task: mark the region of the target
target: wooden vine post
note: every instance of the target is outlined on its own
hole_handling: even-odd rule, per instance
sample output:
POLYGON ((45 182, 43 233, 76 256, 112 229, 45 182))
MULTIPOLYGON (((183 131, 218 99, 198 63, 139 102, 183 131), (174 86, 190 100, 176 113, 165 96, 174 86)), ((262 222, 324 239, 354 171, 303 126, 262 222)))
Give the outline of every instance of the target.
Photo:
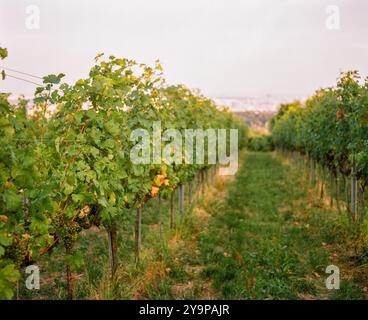
POLYGON ((193 185, 192 180, 190 180, 188 186, 188 203, 190 207, 192 204, 192 199, 193 185))
POLYGON ((178 188, 178 203, 179 211, 181 215, 184 214, 184 185, 182 184, 180 184, 178 188))
POLYGON ((299 153, 299 169, 301 170, 303 169, 304 159, 304 153, 303 155, 300 151, 299 153))
POLYGON ((202 169, 200 175, 201 179, 200 177, 201 191, 201 195, 204 196, 205 192, 205 182, 204 173, 204 169, 202 169))
POLYGON ((339 182, 339 172, 337 168, 336 168, 334 172, 335 180, 335 192, 336 202, 337 208, 339 213, 341 213, 340 202, 339 182))
POLYGON ((330 201, 330 206, 332 209, 333 205, 333 183, 334 179, 333 178, 333 174, 332 170, 329 170, 329 185, 330 201))
POLYGON ((170 228, 173 229, 174 227, 174 193, 175 191, 173 190, 170 197, 170 228))
POLYGON ((311 163, 310 165, 311 157, 310 153, 309 151, 305 158, 305 163, 306 171, 307 173, 309 168, 310 170, 311 163))
POLYGON ((216 176, 217 171, 216 166, 216 164, 215 164, 212 169, 213 172, 212 177, 212 185, 214 183, 216 176))
POLYGON ((343 176, 343 188, 345 195, 346 209, 348 213, 350 219, 351 217, 350 213, 351 213, 350 205, 349 192, 348 183, 348 179, 346 175, 344 173, 343 176))
POLYGON ((365 203, 364 194, 365 189, 363 185, 360 182, 359 185, 359 204, 360 208, 359 209, 360 213, 360 217, 359 221, 361 225, 362 224, 364 223, 365 203))
POLYGON ((320 163, 319 166, 320 176, 321 182, 320 195, 320 199, 323 200, 324 196, 324 169, 320 163))
MULTIPOLYGON (((72 272, 71 267, 69 262, 67 262, 66 265, 66 271, 67 289, 67 299, 69 300, 73 300, 73 291, 72 276, 72 272)), ((70 247, 66 247, 66 255, 70 255, 71 253, 71 249, 70 247)))
POLYGON ((118 261, 117 252, 118 248, 117 235, 117 226, 116 222, 113 222, 109 228, 107 234, 108 232, 108 238, 109 256, 111 272, 111 277, 113 278, 117 269, 118 261))
POLYGON ((137 207, 136 212, 135 231, 135 254, 136 262, 139 262, 140 260, 141 242, 141 221, 142 209, 137 207))
POLYGON ((312 186, 314 186, 315 182, 315 162, 314 158, 311 157, 310 160, 310 167, 311 165, 310 169, 311 173, 310 178, 312 186))
POLYGON ((159 204, 159 229, 160 239, 162 242, 163 238, 163 229, 162 212, 162 198, 160 194, 159 194, 158 198, 159 204))
POLYGON ((199 196, 201 191, 201 171, 199 171, 196 176, 196 183, 195 194, 197 200, 199 196))
POLYGON ((357 210, 357 187, 356 168, 355 161, 353 158, 352 165, 351 184, 351 209, 354 222, 355 220, 356 222, 357 210))

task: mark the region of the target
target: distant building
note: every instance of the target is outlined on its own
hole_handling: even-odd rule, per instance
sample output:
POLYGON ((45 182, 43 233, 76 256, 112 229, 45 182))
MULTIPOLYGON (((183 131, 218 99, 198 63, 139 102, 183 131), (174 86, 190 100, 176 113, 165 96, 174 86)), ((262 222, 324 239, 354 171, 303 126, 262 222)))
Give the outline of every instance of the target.
POLYGON ((267 95, 268 96, 256 97, 214 97, 213 100, 220 106, 227 106, 231 111, 236 112, 252 111, 269 112, 276 112, 280 104, 290 102, 295 99, 288 99, 267 95))

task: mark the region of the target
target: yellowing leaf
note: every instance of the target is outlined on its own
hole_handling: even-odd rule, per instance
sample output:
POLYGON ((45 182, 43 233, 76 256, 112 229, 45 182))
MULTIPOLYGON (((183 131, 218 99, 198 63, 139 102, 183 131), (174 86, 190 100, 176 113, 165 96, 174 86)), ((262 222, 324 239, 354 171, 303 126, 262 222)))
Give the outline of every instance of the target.
POLYGON ((13 183, 12 182, 8 180, 8 181, 5 182, 4 186, 6 189, 10 189, 13 185, 13 183))
POLYGON ((167 167, 166 163, 163 163, 162 168, 161 174, 165 177, 167 177, 167 167))
POLYGON ((29 233, 26 233, 22 235, 22 238, 26 240, 29 240, 31 237, 29 233))
POLYGON ((82 208, 78 216, 81 219, 85 218, 90 212, 91 210, 89 206, 87 204, 86 206, 82 208))
POLYGON ((0 221, 4 223, 5 225, 7 223, 8 219, 8 217, 4 215, 0 215, 0 221))
POLYGON ((156 197, 158 194, 160 189, 158 187, 152 186, 151 192, 150 193, 152 197, 156 197))
POLYGON ((157 175, 154 179, 154 184, 158 187, 160 187, 163 183, 165 179, 164 175, 157 175))
POLYGON ((116 202, 116 196, 114 192, 110 192, 109 195, 109 199, 111 203, 115 204, 116 202))

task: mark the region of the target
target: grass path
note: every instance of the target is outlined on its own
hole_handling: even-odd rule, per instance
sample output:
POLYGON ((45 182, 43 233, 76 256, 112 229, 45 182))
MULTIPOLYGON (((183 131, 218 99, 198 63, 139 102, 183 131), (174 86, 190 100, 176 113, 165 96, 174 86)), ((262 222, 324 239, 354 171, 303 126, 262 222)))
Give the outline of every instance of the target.
POLYGON ((336 212, 328 209, 319 201, 312 199, 306 187, 309 184, 303 181, 303 176, 296 166, 283 163, 271 153, 248 153, 245 162, 240 171, 235 182, 231 185, 228 196, 223 205, 212 210, 208 231, 201 237, 200 248, 205 269, 204 274, 213 280, 213 286, 221 299, 298 299, 329 298, 363 298, 362 286, 356 286, 356 282, 363 279, 355 279, 351 271, 354 266, 346 246, 346 238, 344 217, 338 216, 336 212), (339 265, 342 278, 340 290, 327 290, 325 286, 326 267, 333 263, 339 265))

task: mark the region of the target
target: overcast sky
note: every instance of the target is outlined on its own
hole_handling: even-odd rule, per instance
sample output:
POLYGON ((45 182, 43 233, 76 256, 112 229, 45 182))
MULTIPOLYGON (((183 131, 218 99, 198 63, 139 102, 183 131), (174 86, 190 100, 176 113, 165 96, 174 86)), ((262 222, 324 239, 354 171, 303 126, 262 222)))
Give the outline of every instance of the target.
MULTIPOLYGON (((158 58, 162 62, 167 80, 171 83, 183 83, 192 88, 199 88, 205 94, 211 96, 248 96, 269 94, 288 97, 304 97, 313 93, 318 87, 333 85, 340 71, 350 69, 358 69, 364 76, 368 75, 368 0, 164 0, 0 0, 0 45, 9 48, 9 57, 1 65, 40 76, 52 73, 65 72, 67 81, 73 81, 86 76, 96 54, 102 52, 135 59, 140 62, 151 64, 158 58), (26 29, 26 7, 33 4, 40 8, 40 29, 26 29), (326 12, 328 5, 336 5, 340 11, 340 29, 328 29, 325 22, 332 15, 326 12)), ((36 86, 9 78, 0 82, 0 91, 31 94, 36 86)))

